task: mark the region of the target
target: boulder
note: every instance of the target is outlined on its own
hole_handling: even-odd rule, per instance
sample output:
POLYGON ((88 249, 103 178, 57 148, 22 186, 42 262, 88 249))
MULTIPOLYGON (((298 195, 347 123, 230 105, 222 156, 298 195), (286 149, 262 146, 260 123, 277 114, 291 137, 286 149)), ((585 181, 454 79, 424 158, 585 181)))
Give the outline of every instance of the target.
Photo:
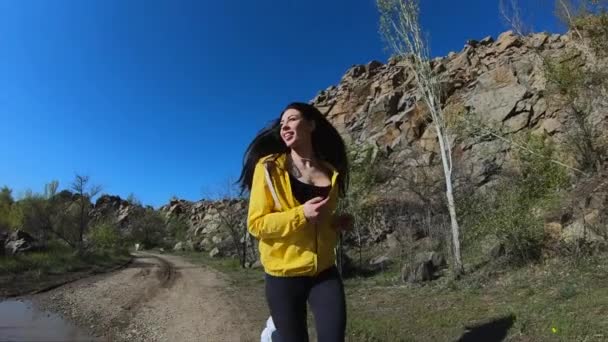
POLYGON ((445 258, 440 253, 434 252, 424 252, 416 255, 413 262, 405 265, 402 269, 402 280, 409 283, 417 283, 429 281, 436 279, 439 275, 438 272, 447 265, 445 258))
POLYGON ((527 90, 523 85, 519 84, 512 70, 506 66, 502 66, 486 73, 480 76, 476 87, 472 94, 466 102, 467 106, 471 107, 473 112, 479 114, 484 120, 495 123, 500 123, 508 118, 515 108, 519 101, 523 99, 527 92, 527 90))
POLYGON ((504 243, 502 243, 496 235, 491 234, 484 237, 481 242, 481 249, 484 255, 486 255, 490 260, 494 260, 498 259, 506 254, 504 243))
POLYGON ((384 269, 391 264, 391 260, 388 256, 384 255, 382 255, 380 256, 375 258, 370 261, 370 265, 376 268, 384 269))
POLYGON ((214 248, 209 252, 209 256, 213 258, 215 257, 219 257, 220 255, 220 250, 216 247, 214 248))
POLYGON ((510 48, 514 47, 518 47, 522 45, 522 41, 521 41, 519 36, 518 36, 512 31, 508 31, 501 34, 498 38, 495 45, 496 45, 497 52, 501 53, 510 48))
POLYGON ((173 250, 176 251, 183 251, 185 250, 184 245, 184 243, 180 241, 181 242, 178 242, 174 245, 173 250))
POLYGON ((4 248, 5 252, 11 255, 19 254, 38 249, 37 240, 23 230, 16 230, 8 235, 8 237, 4 239, 4 248))

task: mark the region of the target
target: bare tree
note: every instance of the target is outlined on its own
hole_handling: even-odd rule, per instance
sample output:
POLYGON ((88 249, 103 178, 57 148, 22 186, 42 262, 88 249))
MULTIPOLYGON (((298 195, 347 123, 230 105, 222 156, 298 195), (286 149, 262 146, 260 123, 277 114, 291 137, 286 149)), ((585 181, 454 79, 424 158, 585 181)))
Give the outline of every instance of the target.
POLYGON ((45 183, 44 196, 46 199, 50 199, 54 197, 57 193, 59 182, 56 180, 54 180, 50 182, 46 184, 45 183))
MULTIPOLYGON (((246 210, 243 210, 243 200, 240 196, 240 192, 234 180, 227 178, 220 186, 215 194, 211 194, 209 197, 218 199, 222 205, 218 210, 219 217, 222 224, 228 231, 230 235, 234 249, 238 256, 241 267, 245 267, 248 259, 248 246, 251 242, 246 223, 246 210)), ((254 252, 252 249, 250 252, 254 252)))
POLYGON ((89 219, 89 208, 92 198, 96 196, 101 191, 101 187, 97 185, 93 185, 89 186, 89 177, 77 174, 70 188, 75 192, 75 202, 77 203, 79 210, 79 218, 77 243, 80 252, 83 248, 83 239, 84 233, 88 227, 89 219))
POLYGON ((573 5, 571 1, 565 0, 556 0, 556 11, 559 18, 560 16, 565 23, 566 23, 569 28, 573 30, 581 41, 583 41, 583 37, 581 33, 578 29, 574 22, 573 5))
POLYGON ((506 22, 508 26, 512 28, 515 33, 523 37, 527 32, 524 22, 521 16, 521 11, 517 0, 499 0, 499 10, 501 15, 506 22))
POLYGON ((455 200, 453 195, 452 178, 453 165, 451 153, 452 149, 440 101, 440 85, 437 75, 433 72, 430 62, 430 55, 427 42, 423 35, 421 26, 419 22, 419 0, 377 0, 377 4, 380 11, 380 30, 390 48, 398 55, 410 59, 409 67, 415 78, 420 94, 426 105, 438 138, 446 188, 446 195, 451 222, 453 267, 454 274, 458 276, 464 272, 461 256, 459 235, 460 230, 457 218, 455 200))
POLYGON ((43 197, 45 199, 44 204, 46 213, 44 222, 41 226, 41 240, 42 244, 46 246, 49 236, 49 232, 52 232, 53 230, 51 218, 52 212, 56 209, 54 203, 54 198, 57 193, 59 183, 57 180, 53 180, 45 185, 43 197))

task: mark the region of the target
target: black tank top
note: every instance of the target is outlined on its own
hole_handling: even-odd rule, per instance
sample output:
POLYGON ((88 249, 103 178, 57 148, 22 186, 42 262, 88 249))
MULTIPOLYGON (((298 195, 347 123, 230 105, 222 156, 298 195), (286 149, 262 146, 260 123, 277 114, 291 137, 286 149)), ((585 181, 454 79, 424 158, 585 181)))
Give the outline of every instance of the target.
POLYGON ((300 204, 303 204, 309 200, 316 197, 324 197, 328 196, 331 189, 331 185, 322 187, 309 184, 303 182, 299 180, 295 177, 293 175, 289 174, 292 193, 300 204))

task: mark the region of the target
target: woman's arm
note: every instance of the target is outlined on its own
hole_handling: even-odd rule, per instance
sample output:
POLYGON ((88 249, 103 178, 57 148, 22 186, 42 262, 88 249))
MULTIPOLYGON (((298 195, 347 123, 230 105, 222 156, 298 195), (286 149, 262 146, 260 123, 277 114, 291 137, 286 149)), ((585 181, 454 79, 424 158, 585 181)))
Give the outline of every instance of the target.
POLYGON ((258 239, 268 239, 284 237, 296 231, 306 225, 307 221, 304 214, 304 210, 302 205, 285 211, 277 212, 273 212, 274 204, 272 196, 267 186, 265 176, 264 164, 258 163, 255 168, 251 188, 247 223, 249 232, 258 239))

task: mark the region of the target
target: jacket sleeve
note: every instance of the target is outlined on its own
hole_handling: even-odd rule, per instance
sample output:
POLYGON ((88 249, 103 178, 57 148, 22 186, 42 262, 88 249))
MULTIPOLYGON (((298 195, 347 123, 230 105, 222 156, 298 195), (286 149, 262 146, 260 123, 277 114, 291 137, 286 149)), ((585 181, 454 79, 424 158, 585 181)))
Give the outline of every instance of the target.
POLYGON ((274 201, 266 183, 265 172, 263 163, 257 163, 254 172, 250 194, 250 197, 247 222, 249 232, 258 239, 269 239, 285 237, 291 234, 304 226, 307 222, 304 214, 303 205, 285 211, 273 212, 274 208, 274 201))

